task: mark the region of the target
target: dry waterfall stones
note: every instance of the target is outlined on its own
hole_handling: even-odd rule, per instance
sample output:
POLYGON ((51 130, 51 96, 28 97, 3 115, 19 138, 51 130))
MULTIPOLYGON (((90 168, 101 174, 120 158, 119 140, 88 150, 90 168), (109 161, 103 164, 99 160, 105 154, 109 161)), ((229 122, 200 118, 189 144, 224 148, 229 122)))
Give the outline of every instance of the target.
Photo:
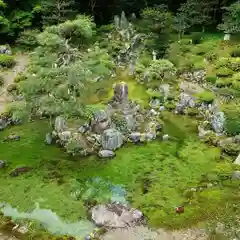
POLYGON ((111 119, 110 118, 105 110, 99 110, 94 113, 93 118, 91 121, 92 132, 93 131, 95 133, 100 134, 105 130, 109 128, 111 123, 111 119))
POLYGON ((123 144, 124 137, 123 136, 118 130, 111 128, 112 129, 107 129, 102 133, 101 138, 101 144, 103 149, 106 150, 110 150, 112 151, 117 149, 121 147, 123 144))
POLYGON ((128 100, 128 86, 125 82, 121 82, 121 83, 114 84, 113 89, 114 87, 114 95, 113 100, 119 103, 122 103, 128 100))
POLYGON ((126 206, 119 203, 111 203, 113 204, 103 205, 99 205, 95 206, 92 210, 92 219, 97 226, 100 226, 112 228, 124 228, 126 227, 139 225, 141 224, 141 220, 143 220, 143 214, 139 210, 132 208, 126 206))

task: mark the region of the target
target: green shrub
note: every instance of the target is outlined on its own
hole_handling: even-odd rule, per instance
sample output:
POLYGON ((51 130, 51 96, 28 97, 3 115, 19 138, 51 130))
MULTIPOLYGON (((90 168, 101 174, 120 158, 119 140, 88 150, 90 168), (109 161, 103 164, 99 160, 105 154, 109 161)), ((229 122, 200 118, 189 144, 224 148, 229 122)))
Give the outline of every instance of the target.
POLYGON ((17 83, 18 83, 27 79, 26 75, 22 74, 24 73, 20 73, 14 78, 14 82, 17 83))
POLYGON ((190 116, 195 116, 199 114, 199 112, 197 108, 189 108, 184 111, 185 113, 186 114, 190 116))
POLYGON ((38 46, 37 35, 41 32, 37 30, 26 30, 22 32, 19 37, 16 41, 18 44, 28 49, 32 49, 38 46))
POLYGON ((197 94, 198 100, 205 103, 211 103, 213 102, 215 98, 215 94, 213 92, 209 91, 204 91, 204 92, 197 94))
POLYGON ((0 75, 0 86, 3 86, 4 84, 4 77, 0 75))
POLYGON ((216 63, 216 68, 219 69, 217 68, 227 67, 229 63, 229 58, 221 57, 221 59, 220 57, 216 63))
POLYGON ((206 81, 213 84, 216 83, 217 79, 218 78, 214 75, 210 75, 206 76, 206 81))
POLYGON ((240 91, 240 81, 233 81, 232 86, 233 89, 240 91))
POLYGON ((223 146, 222 147, 223 151, 230 155, 237 155, 240 151, 240 145, 237 143, 230 143, 232 144, 227 144, 223 146))
POLYGON ((13 83, 7 86, 7 90, 8 92, 12 92, 17 90, 17 84, 15 83, 13 83))
POLYGON ((240 70, 240 57, 236 58, 233 58, 229 59, 228 68, 232 70, 233 71, 239 72, 240 70))
POLYGON ((172 103, 167 103, 164 105, 167 110, 171 110, 170 111, 175 109, 176 107, 176 105, 172 103))
POLYGON ((240 57, 240 47, 233 49, 230 54, 231 57, 240 57))
POLYGON ((216 86, 221 88, 224 87, 228 87, 232 85, 232 79, 230 78, 226 78, 222 79, 217 79, 216 84, 216 86))
POLYGON ((2 67, 9 68, 13 67, 16 63, 13 56, 8 55, 4 54, 0 54, 0 66, 2 67))
POLYGON ((208 52, 204 55, 206 60, 210 62, 216 61, 218 57, 218 54, 214 52, 208 52))
POLYGON ((202 33, 198 32, 196 32, 192 34, 192 44, 200 44, 202 40, 203 36, 202 33))
POLYGON ((233 75, 233 71, 231 69, 224 67, 222 67, 218 69, 216 73, 216 76, 219 77, 228 77, 233 75))
POLYGON ((230 135, 235 135, 240 134, 240 103, 232 103, 234 104, 229 104, 224 107, 223 111, 226 117, 225 128, 226 132, 230 135))

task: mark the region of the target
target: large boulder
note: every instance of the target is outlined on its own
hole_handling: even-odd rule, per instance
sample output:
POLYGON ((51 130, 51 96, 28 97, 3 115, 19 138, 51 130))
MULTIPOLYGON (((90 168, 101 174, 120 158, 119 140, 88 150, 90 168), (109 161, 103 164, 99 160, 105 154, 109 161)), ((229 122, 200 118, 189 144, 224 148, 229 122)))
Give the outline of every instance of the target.
POLYGON ((240 165, 240 152, 238 156, 238 157, 235 159, 234 164, 240 165))
POLYGON ((110 126, 111 122, 107 112, 104 110, 99 110, 94 113, 93 118, 91 122, 92 130, 93 132, 99 134, 101 133, 110 126))
POLYGON ((217 112, 217 113, 213 115, 211 123, 213 128, 216 133, 222 133, 224 131, 225 117, 223 112, 217 112))
POLYGON ((59 133, 65 131, 67 128, 65 119, 61 116, 58 116, 57 118, 56 116, 54 128, 57 133, 59 133))
POLYGON ((105 158, 111 158, 115 156, 115 153, 113 151, 109 150, 100 150, 98 154, 100 156, 98 157, 105 158))
POLYGON ((118 83, 114 85, 114 98, 113 96, 114 101, 121 103, 127 101, 128 99, 128 85, 124 82, 120 82, 122 83, 118 83))
POLYGON ((95 223, 97 226, 101 226, 113 228, 121 228, 133 226, 138 224, 143 217, 143 215, 139 210, 131 208, 128 208, 127 206, 120 204, 115 203, 113 204, 103 205, 99 205, 95 206, 92 210, 92 219, 95 223))
POLYGON ((110 150, 115 150, 121 147, 123 143, 123 136, 120 132, 115 129, 111 128, 112 129, 106 129, 101 136, 101 144, 103 148, 103 149, 110 150))

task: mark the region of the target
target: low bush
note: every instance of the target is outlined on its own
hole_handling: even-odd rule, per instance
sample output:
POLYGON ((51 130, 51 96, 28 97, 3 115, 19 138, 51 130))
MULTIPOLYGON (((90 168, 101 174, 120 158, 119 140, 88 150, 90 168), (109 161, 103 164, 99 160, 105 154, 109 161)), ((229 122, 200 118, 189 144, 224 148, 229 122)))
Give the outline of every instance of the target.
POLYGON ((226 78, 222 79, 217 79, 216 84, 216 86, 221 88, 226 87, 228 87, 232 85, 232 79, 230 78, 226 78))
POLYGON ((232 76, 234 72, 230 69, 226 67, 223 67, 219 68, 216 72, 216 76, 219 77, 224 77, 222 78, 227 77, 228 77, 232 76))
POLYGON ((37 36, 36 38, 36 36, 41 32, 37 30, 26 30, 22 32, 19 37, 16 41, 18 44, 29 50, 33 49, 38 46, 37 36))
POLYGON ((192 34, 192 44, 200 44, 203 38, 203 36, 201 32, 196 32, 192 34))
POLYGON ((229 104, 224 107, 223 110, 224 113, 226 117, 225 128, 226 132, 230 135, 235 135, 240 134, 240 104, 238 103, 232 103, 234 104, 229 104))
POLYGON ((229 59, 228 68, 232 70, 232 71, 239 72, 240 70, 240 57, 236 58, 233 58, 229 59))
POLYGON ((231 57, 240 57, 240 47, 233 49, 230 54, 231 57))
POLYGON ((217 79, 216 75, 207 75, 206 77, 206 81, 210 83, 215 84, 217 80, 217 79))
POLYGON ((9 85, 8 84, 7 91, 11 93, 12 92, 17 90, 18 88, 17 89, 17 84, 15 83, 13 83, 9 85))
POLYGON ((20 73, 14 78, 14 82, 17 83, 18 83, 27 79, 26 75, 22 74, 24 73, 20 73))
POLYGON ((216 97, 214 93, 210 91, 204 91, 204 92, 197 94, 197 97, 199 101, 206 103, 212 103, 214 101, 215 97, 216 97))
POLYGON ((13 67, 16 63, 13 56, 8 55, 4 54, 0 54, 0 66, 5 68, 9 68, 13 67))
POLYGON ((204 55, 206 60, 210 62, 216 61, 218 58, 218 54, 214 52, 210 52, 212 51, 208 52, 204 55))

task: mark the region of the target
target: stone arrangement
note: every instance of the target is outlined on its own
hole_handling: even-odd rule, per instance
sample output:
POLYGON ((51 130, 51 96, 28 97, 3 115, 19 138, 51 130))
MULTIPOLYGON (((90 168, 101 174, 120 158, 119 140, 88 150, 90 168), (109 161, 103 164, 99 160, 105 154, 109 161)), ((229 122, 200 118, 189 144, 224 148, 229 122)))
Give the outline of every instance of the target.
POLYGON ((54 139, 63 146, 65 147, 68 153, 75 155, 75 154, 86 155, 98 153, 99 157, 106 157, 110 158, 115 156, 115 150, 121 147, 124 143, 129 142, 138 143, 150 141, 155 139, 162 129, 157 112, 153 113, 152 110, 147 110, 143 109, 136 103, 128 99, 128 85, 123 82, 114 85, 114 95, 105 109, 98 110, 93 115, 92 119, 79 127, 73 128, 68 128, 65 119, 60 116, 56 118, 54 131, 50 134, 46 134, 46 143, 51 144, 52 139, 54 139))

